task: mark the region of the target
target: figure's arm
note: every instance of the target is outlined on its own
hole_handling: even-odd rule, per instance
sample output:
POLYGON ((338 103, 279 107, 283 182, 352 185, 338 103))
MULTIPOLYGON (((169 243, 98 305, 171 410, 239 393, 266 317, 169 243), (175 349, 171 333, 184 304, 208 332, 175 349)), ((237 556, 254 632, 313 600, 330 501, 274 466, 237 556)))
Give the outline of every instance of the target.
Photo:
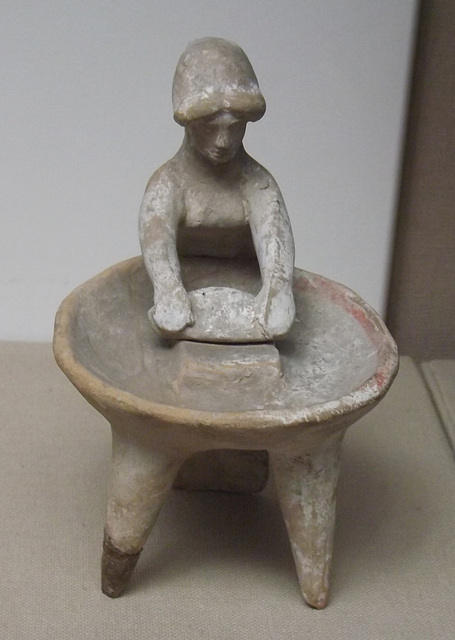
POLYGON ((152 281, 154 289, 154 305, 149 314, 158 328, 168 333, 177 333, 194 322, 188 297, 181 279, 180 266, 176 245, 177 231, 181 213, 181 208, 176 190, 163 167, 152 177, 147 186, 141 206, 139 218, 139 238, 146 269, 152 281))
POLYGON ((295 316, 295 307, 292 289, 294 262, 294 244, 290 222, 281 193, 275 181, 261 166, 255 170, 256 178, 248 189, 249 221, 262 278, 262 287, 256 299, 256 320, 262 327, 266 337, 281 337, 289 331, 295 316))

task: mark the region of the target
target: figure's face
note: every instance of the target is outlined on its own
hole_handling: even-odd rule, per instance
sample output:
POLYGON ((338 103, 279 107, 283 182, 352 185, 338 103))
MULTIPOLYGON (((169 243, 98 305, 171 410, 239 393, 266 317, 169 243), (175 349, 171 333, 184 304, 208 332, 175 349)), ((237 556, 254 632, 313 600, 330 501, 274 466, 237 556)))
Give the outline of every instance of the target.
POLYGON ((215 165, 223 164, 233 159, 241 147, 246 127, 246 121, 238 118, 229 112, 222 112, 212 116, 195 120, 186 125, 186 133, 191 145, 206 159, 215 165))

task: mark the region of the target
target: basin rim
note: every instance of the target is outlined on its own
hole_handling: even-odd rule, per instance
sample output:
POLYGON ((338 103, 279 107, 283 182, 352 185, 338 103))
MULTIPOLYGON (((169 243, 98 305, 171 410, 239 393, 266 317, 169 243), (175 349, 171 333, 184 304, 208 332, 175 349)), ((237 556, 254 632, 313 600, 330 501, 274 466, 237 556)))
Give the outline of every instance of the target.
POLYGON ((323 286, 358 321, 360 316, 371 330, 381 337, 381 347, 378 351, 379 362, 376 372, 361 385, 349 393, 329 401, 291 409, 269 408, 231 412, 199 410, 168 405, 138 397, 132 393, 115 387, 103 381, 81 363, 72 349, 70 329, 79 292, 98 285, 100 281, 120 272, 133 271, 142 266, 142 256, 137 256, 113 265, 79 286, 62 301, 55 318, 53 349, 57 364, 82 395, 104 415, 119 412, 145 417, 164 424, 179 424, 191 427, 207 427, 225 430, 258 429, 264 431, 303 425, 320 425, 338 420, 353 423, 362 414, 375 406, 386 394, 398 371, 399 364, 397 346, 384 323, 373 308, 351 289, 325 277, 295 268, 296 289, 304 281, 306 286, 317 289, 323 286))

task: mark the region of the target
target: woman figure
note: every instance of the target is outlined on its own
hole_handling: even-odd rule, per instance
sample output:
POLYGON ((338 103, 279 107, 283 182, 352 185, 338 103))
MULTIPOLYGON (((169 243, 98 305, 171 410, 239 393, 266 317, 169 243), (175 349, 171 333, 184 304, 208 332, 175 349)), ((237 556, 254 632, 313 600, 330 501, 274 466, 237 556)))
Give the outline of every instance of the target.
POLYGON ((265 113, 265 103, 249 60, 237 45, 219 38, 206 38, 191 43, 180 58, 174 77, 173 90, 174 119, 185 128, 183 144, 175 156, 154 173, 147 186, 141 208, 139 226, 140 241, 145 265, 154 286, 154 306, 149 313, 155 326, 167 335, 177 334, 194 323, 190 301, 181 279, 179 255, 208 256, 223 258, 257 257, 263 286, 254 301, 254 322, 259 328, 265 341, 284 336, 290 328, 295 314, 292 286, 294 247, 290 223, 280 191, 272 175, 245 152, 243 142, 247 121, 257 121, 265 113))

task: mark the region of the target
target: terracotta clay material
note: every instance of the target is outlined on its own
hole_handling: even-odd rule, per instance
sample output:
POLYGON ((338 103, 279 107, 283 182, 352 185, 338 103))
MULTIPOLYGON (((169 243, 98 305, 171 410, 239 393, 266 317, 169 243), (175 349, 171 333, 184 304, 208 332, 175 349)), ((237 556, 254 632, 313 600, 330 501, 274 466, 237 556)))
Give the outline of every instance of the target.
POLYGON ((123 592, 170 488, 260 491, 266 482, 270 460, 304 598, 312 607, 323 608, 327 603, 335 517, 335 498, 341 445, 346 428, 383 398, 397 370, 397 348, 379 317, 352 291, 321 277, 294 268, 294 244, 290 222, 279 187, 268 171, 246 153, 243 144, 247 123, 261 118, 266 106, 250 61, 239 46, 220 38, 206 38, 190 43, 178 62, 173 85, 174 119, 185 128, 182 146, 148 181, 139 216, 139 237, 143 256, 114 266, 80 287, 63 302, 55 320, 54 349, 58 364, 89 402, 108 419, 112 427, 113 449, 102 566, 102 589, 113 598, 123 592))
MULTIPOLYGON (((229 359, 223 354, 218 371, 205 368, 205 356, 191 346, 175 349, 176 343, 161 339, 152 329, 146 315, 153 297, 153 288, 141 257, 117 264, 75 290, 62 304, 55 319, 54 350, 57 363, 83 395, 113 426, 113 454, 106 521, 103 569, 103 590, 113 597, 122 591, 152 528, 160 508, 184 464, 202 465, 204 456, 224 451, 260 454, 264 471, 264 451, 268 451, 304 598, 313 607, 322 608, 327 604, 335 515, 335 499, 340 449, 347 428, 379 402, 393 381, 398 365, 396 346, 378 315, 352 291, 325 278, 296 269, 294 275, 295 322, 286 338, 269 346, 271 351, 252 350, 243 362, 242 345, 230 345, 229 359), (264 367, 265 378, 258 377, 259 367, 264 367), (236 363, 230 371, 229 360, 236 363)), ((217 258, 182 259, 182 275, 187 290, 204 288, 209 277, 213 286, 230 286, 253 294, 261 287, 260 276, 250 262, 236 260, 228 267, 217 258)), ((256 477, 256 491, 265 480, 266 473, 256 477)), ((224 345, 204 345, 209 349, 224 345)))
POLYGON ((119 597, 122 593, 132 574, 140 556, 141 551, 134 554, 123 553, 113 545, 108 535, 106 533, 103 543, 102 568, 102 591, 108 596, 112 598, 119 597))

